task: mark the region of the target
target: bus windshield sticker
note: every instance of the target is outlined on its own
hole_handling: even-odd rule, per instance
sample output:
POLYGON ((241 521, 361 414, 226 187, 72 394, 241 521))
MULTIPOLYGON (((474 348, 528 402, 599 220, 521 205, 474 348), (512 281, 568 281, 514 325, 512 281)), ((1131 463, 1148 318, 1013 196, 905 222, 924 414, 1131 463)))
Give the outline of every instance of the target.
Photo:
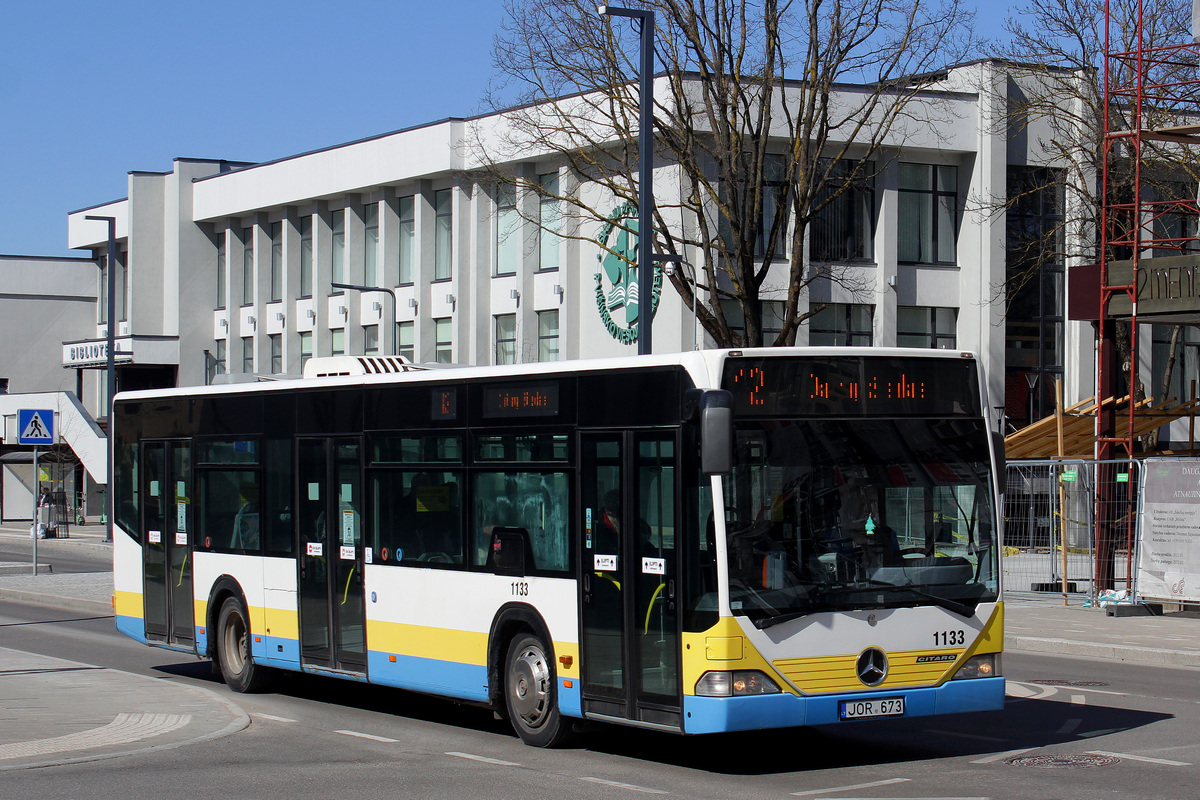
POLYGON ((597 571, 616 571, 617 567, 617 555, 606 555, 596 554, 594 557, 594 569, 597 571))
POLYGON ((187 545, 188 541, 186 532, 181 531, 176 533, 175 538, 175 545, 187 545))
POLYGON ((364 547, 364 564, 373 564, 373 547, 364 547))
POLYGON ((592 539, 593 529, 593 525, 592 508, 588 507, 585 511, 585 545, 587 549, 592 549, 593 545, 592 539))
POLYGON ((343 483, 341 486, 341 493, 339 499, 342 503, 349 503, 353 502, 353 484, 347 483, 343 483))
POLYGON ((352 546, 341 546, 339 549, 339 556, 341 560, 354 560, 355 556, 355 548, 352 546))
POLYGON ((159 488, 159 482, 156 480, 150 480, 150 486, 149 493, 151 497, 158 497, 160 493, 159 488))
POLYGON ((355 521, 354 517, 355 513, 352 509, 342 510, 342 544, 346 544, 353 545, 355 541, 355 521))
POLYGON ((186 514, 187 506, 186 502, 177 502, 177 530, 182 531, 186 531, 186 514))
POLYGON ((308 542, 306 545, 306 555, 313 557, 323 557, 323 544, 320 542, 308 542))
POLYGON ((161 542, 161 531, 152 530, 148 532, 148 542, 156 544, 161 542))
POLYGON ((313 501, 319 501, 320 497, 319 482, 310 482, 307 486, 307 490, 308 500, 313 501))
POLYGON ((661 558, 656 558, 642 557, 642 573, 652 575, 665 575, 665 559, 661 558))
POLYGON ((184 481, 177 481, 176 494, 176 499, 186 499, 186 486, 184 481))

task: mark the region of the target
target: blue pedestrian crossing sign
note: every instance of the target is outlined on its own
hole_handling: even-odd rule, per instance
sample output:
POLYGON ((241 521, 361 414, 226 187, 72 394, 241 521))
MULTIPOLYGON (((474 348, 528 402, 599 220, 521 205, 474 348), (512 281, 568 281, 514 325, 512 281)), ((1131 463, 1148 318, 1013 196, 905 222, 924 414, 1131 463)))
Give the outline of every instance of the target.
POLYGON ((18 443, 26 445, 51 445, 55 443, 54 434, 54 411, 47 409, 20 409, 18 413, 18 443))

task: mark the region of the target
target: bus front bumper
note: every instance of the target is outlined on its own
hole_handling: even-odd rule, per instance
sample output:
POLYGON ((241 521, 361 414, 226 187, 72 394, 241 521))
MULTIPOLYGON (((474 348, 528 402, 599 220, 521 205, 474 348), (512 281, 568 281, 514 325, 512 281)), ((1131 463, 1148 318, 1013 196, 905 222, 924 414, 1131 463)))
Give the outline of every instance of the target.
POLYGON ((739 697, 707 697, 688 695, 684 697, 684 733, 697 734, 828 724, 845 724, 861 720, 842 720, 839 711, 841 701, 860 700, 866 697, 904 697, 903 716, 883 718, 891 719, 1003 709, 1005 693, 1005 678, 999 677, 951 681, 934 688, 905 689, 867 694, 861 693, 814 696, 799 696, 788 693, 739 697))

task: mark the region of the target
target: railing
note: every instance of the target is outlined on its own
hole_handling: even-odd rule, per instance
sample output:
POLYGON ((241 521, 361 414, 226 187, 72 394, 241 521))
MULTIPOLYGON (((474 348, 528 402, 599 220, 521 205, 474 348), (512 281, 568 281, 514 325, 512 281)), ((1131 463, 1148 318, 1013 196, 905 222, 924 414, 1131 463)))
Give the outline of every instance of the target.
POLYGON ((1100 462, 1090 460, 1010 461, 1007 466, 1005 502, 1005 544, 1001 563, 1007 593, 1062 593, 1064 575, 1068 593, 1094 600, 1101 589, 1130 587, 1130 571, 1140 462, 1126 459, 1100 462))

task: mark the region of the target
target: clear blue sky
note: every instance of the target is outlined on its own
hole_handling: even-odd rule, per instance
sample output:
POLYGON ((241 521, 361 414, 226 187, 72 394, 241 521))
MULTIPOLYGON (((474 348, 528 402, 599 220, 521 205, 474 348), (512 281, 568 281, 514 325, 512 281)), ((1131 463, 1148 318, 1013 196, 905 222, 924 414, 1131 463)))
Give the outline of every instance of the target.
MULTIPOLYGON (((477 113, 492 74, 491 40, 502 18, 501 0, 353 0, 337 3, 302 0, 211 0, 201 3, 173 0, 7 2, 0 18, 0 253, 18 255, 83 255, 67 249, 66 220, 69 211, 125 197, 129 170, 168 171, 175 156, 263 161, 444 118, 477 113)), ((997 31, 1008 3, 979 0, 981 31, 997 31)))

